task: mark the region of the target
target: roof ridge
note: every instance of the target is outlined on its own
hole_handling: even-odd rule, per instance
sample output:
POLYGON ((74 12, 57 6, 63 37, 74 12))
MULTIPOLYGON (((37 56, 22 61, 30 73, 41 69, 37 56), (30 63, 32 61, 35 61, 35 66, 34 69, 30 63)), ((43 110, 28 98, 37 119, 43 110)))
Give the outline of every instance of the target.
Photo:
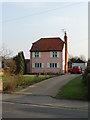
POLYGON ((30 51, 36 50, 37 51, 43 51, 56 50, 60 50, 60 52, 63 48, 63 46, 65 42, 59 37, 44 37, 46 38, 41 38, 35 42, 33 43, 31 44, 33 44, 30 51))
POLYGON ((59 37, 43 37, 40 39, 46 39, 49 38, 47 39, 58 38, 62 39, 59 37))
POLYGON ((43 39, 60 39, 63 43, 64 41, 59 37, 43 37, 32 43, 33 44, 34 44, 39 41, 43 39))

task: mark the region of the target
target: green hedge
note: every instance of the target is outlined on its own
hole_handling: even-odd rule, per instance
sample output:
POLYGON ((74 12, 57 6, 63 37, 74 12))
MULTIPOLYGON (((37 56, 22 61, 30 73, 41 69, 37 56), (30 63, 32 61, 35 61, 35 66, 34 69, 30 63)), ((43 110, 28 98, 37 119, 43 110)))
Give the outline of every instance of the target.
POLYGON ((88 85, 90 82, 89 83, 90 79, 90 63, 89 65, 90 62, 88 62, 87 68, 85 70, 83 76, 83 81, 85 85, 88 85))

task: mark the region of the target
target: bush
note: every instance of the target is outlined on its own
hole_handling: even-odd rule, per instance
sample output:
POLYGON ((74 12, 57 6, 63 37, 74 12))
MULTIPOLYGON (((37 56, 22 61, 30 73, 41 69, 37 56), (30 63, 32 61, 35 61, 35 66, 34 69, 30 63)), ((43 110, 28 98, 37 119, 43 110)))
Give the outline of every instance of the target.
POLYGON ((24 79, 22 74, 19 74, 15 76, 16 82, 17 82, 17 86, 20 86, 24 84, 24 79))
POLYGON ((90 66, 87 66, 86 70, 88 74, 89 72, 90 74, 90 66))
POLYGON ((6 76, 4 81, 3 79, 3 91, 17 91, 15 90, 19 87, 17 86, 20 86, 24 84, 23 80, 24 82, 23 77, 23 75, 14 75, 10 76, 6 76))
POLYGON ((90 63, 89 65, 90 62, 88 62, 87 68, 85 70, 83 76, 83 81, 85 85, 89 85, 88 84, 90 80, 90 63))
POLYGON ((86 86, 87 84, 87 73, 88 75, 87 70, 85 70, 83 76, 83 82, 86 86))
POLYGON ((90 73, 88 73, 87 78, 87 84, 90 85, 90 73))
POLYGON ((15 77, 11 76, 7 76, 4 82, 3 83, 3 90, 6 91, 15 91, 15 89, 17 85, 17 83, 15 77))
POLYGON ((8 75, 12 75, 15 74, 16 68, 16 64, 14 60, 12 59, 10 59, 6 61, 6 69, 4 69, 4 74, 8 75))

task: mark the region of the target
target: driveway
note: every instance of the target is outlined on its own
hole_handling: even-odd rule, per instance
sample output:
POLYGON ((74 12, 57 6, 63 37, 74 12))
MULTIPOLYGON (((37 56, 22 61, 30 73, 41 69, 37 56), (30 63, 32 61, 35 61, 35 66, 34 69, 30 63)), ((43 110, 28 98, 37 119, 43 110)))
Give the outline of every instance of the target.
POLYGON ((40 95, 46 95, 55 97, 60 89, 68 82, 74 78, 78 76, 79 75, 73 74, 65 74, 67 75, 63 75, 51 78, 38 83, 30 86, 27 88, 19 92, 16 93, 25 94, 40 95))

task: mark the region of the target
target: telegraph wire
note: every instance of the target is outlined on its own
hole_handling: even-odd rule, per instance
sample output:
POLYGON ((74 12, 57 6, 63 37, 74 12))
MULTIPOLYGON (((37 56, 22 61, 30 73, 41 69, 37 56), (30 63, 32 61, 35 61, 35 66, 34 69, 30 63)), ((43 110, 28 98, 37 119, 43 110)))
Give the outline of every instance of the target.
POLYGON ((1 23, 5 23, 18 20, 23 19, 28 17, 35 16, 42 14, 51 12, 57 10, 69 7, 74 6, 82 3, 80 2, 81 3, 76 3, 67 5, 65 6, 52 9, 40 12, 32 14, 29 15, 16 18, 7 20, 0 22, 1 23))

